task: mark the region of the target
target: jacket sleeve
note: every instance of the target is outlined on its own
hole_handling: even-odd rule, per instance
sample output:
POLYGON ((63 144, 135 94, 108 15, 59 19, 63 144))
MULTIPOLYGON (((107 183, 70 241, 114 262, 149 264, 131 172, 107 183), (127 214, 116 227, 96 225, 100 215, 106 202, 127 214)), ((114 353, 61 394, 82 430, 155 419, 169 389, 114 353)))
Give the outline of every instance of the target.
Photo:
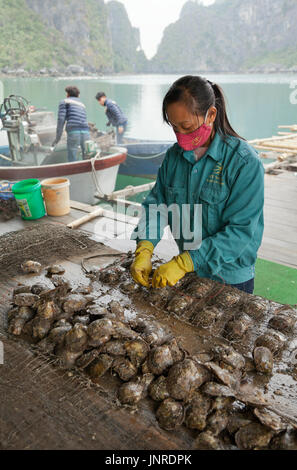
POLYGON ((57 127, 56 136, 56 143, 58 143, 61 138, 63 131, 64 125, 66 120, 67 110, 65 101, 63 101, 59 104, 58 115, 57 127))
POLYGON ((124 122, 125 121, 125 117, 118 106, 114 103, 113 102, 109 102, 107 106, 108 107, 109 115, 112 115, 112 123, 114 126, 118 126, 124 122))
POLYGON ((238 259, 253 239, 254 234, 258 224, 263 214, 264 196, 264 169, 260 160, 251 159, 242 167, 232 186, 230 195, 223 214, 224 228, 214 235, 204 239, 201 244, 199 249, 189 251, 193 261, 195 270, 199 274, 199 268, 214 274, 218 274, 225 264, 232 263, 238 259))
POLYGON ((154 186, 142 204, 142 211, 138 225, 134 230, 131 236, 131 240, 136 240, 137 243, 144 240, 150 241, 155 247, 162 238, 165 229, 168 224, 168 214, 165 196, 164 186, 166 179, 168 155, 168 150, 161 166, 158 171, 156 182, 154 186))

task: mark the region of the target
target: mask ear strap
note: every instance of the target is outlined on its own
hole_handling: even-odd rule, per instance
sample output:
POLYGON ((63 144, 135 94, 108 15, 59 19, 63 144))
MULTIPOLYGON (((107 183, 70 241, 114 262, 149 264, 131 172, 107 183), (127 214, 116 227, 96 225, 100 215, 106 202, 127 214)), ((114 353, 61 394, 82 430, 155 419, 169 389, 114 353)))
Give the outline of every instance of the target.
POLYGON ((207 111, 206 115, 205 116, 204 122, 205 124, 208 116, 208 114, 210 107, 207 111))

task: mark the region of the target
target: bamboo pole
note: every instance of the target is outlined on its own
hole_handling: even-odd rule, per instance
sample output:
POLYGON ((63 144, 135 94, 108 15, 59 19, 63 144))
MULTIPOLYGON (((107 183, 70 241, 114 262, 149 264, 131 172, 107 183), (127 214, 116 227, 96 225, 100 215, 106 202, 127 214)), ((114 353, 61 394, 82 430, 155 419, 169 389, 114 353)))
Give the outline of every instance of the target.
POLYGON ((142 185, 136 186, 127 186, 126 188, 114 192, 110 195, 108 195, 106 199, 109 200, 117 199, 118 197, 125 196, 129 196, 137 194, 141 192, 147 191, 151 189, 152 189, 155 184, 155 182, 150 182, 152 183, 147 183, 142 185))

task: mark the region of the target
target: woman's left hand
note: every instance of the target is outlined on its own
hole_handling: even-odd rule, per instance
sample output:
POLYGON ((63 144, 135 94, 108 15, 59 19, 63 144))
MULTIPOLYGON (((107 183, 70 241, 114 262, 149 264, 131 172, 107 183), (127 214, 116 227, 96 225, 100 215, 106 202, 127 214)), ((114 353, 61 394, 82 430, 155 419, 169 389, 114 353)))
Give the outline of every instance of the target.
POLYGON ((155 271, 152 281, 152 287, 157 288, 162 288, 168 286, 174 286, 178 281, 184 277, 186 273, 194 271, 194 266, 191 257, 188 252, 184 252, 183 254, 175 257, 169 262, 162 265, 155 271))

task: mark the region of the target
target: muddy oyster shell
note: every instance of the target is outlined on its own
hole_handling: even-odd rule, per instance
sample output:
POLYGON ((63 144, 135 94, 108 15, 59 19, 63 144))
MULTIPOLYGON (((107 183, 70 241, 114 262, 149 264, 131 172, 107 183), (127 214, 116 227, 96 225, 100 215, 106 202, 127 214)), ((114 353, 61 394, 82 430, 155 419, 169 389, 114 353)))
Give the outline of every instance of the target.
POLYGON ((169 393, 167 389, 167 381, 166 377, 162 376, 159 376, 149 387, 149 394, 151 398, 155 401, 162 401, 169 397, 169 393))
POLYGON ((255 347, 263 346, 264 347, 268 348, 272 353, 273 354, 277 354, 284 346, 286 342, 286 338, 281 332, 273 330, 267 330, 266 333, 258 337, 255 342, 255 347))
POLYGON ((89 345, 94 347, 101 346, 109 341, 114 331, 113 325, 111 319, 102 319, 93 321, 88 327, 87 331, 89 338, 89 345))
POLYGON ((113 364, 113 368, 114 372, 116 372, 121 379, 122 380, 126 382, 132 379, 137 373, 137 366, 136 368, 129 359, 122 357, 118 357, 114 360, 113 364))
POLYGON ((196 363, 190 359, 184 359, 184 360, 173 365, 169 371, 168 375, 167 384, 169 393, 172 398, 179 400, 189 400, 192 395, 196 389, 200 387, 203 383, 209 379, 209 374, 207 370, 203 366, 196 363))
POLYGON ((137 292, 140 290, 140 286, 138 284, 128 281, 130 282, 125 282, 121 284, 120 283, 120 287, 121 291, 122 291, 127 294, 132 294, 137 292))
POLYGON ((23 286, 19 286, 15 288, 14 287, 13 293, 13 297, 18 294, 27 293, 31 293, 31 287, 29 286, 21 285, 23 286))
POLYGON ((18 311, 16 312, 10 322, 8 330, 9 333, 17 336, 21 335, 24 325, 33 318, 35 314, 33 310, 30 307, 24 306, 23 307, 19 307, 18 311))
POLYGON ((274 433, 266 427, 261 424, 256 423, 252 423, 247 425, 240 428, 235 435, 235 440, 236 444, 240 449, 245 450, 249 450, 257 448, 259 449, 267 447, 269 444, 274 433))
POLYGON ((213 435, 214 434, 210 431, 205 431, 200 433, 198 437, 195 441, 193 447, 193 449, 202 450, 224 450, 224 446, 222 441, 217 437, 213 435))
POLYGON ((88 367, 87 371, 93 381, 95 382, 99 379, 112 367, 113 361, 114 359, 110 356, 106 354, 100 354, 97 359, 94 360, 88 367))
POLYGON ((196 326, 204 328, 208 328, 212 326, 213 325, 225 315, 223 311, 213 306, 209 307, 205 307, 203 310, 196 312, 191 321, 192 324, 196 326))
POLYGON ((209 395, 215 397, 234 397, 235 395, 235 391, 225 385, 219 384, 216 382, 206 382, 202 387, 202 391, 207 395, 209 395))
POLYGON ((228 322, 225 328, 227 337, 234 340, 242 338, 247 332, 249 330, 253 323, 252 319, 246 314, 242 313, 237 317, 228 322))
POLYGON ((184 409, 182 404, 176 401, 171 398, 168 398, 163 401, 159 407, 156 412, 156 417, 158 421, 161 428, 171 431, 182 425, 184 418, 184 409))
POLYGON ((146 397, 149 385, 153 381, 154 377, 153 374, 146 374, 142 376, 143 377, 139 376, 133 380, 125 383, 119 388, 118 395, 119 400, 122 404, 133 405, 137 404, 140 400, 146 397))
POLYGON ((223 345, 217 345, 212 348, 212 352, 214 353, 215 357, 215 359, 223 362, 228 365, 232 366, 235 369, 243 369, 245 365, 245 360, 243 356, 232 348, 231 346, 223 345))
POLYGON ((114 314, 117 319, 123 321, 125 320, 124 309, 124 308, 119 302, 115 301, 111 301, 108 306, 112 314, 114 314))
POLYGON ((240 377, 238 373, 234 374, 231 373, 227 370, 220 367, 220 366, 213 362, 208 362, 204 364, 206 368, 214 374, 220 382, 221 382, 225 385, 231 388, 236 389, 239 383, 240 379, 240 377))
POLYGON ((217 396, 213 401, 211 411, 218 411, 225 410, 229 410, 233 404, 235 398, 231 397, 217 396))
POLYGON ((90 322, 90 319, 88 315, 77 315, 73 317, 73 322, 74 324, 79 323, 85 326, 88 326, 90 322))
POLYGON ((269 303, 268 301, 260 297, 252 297, 254 298, 248 300, 244 305, 243 308, 244 312, 248 314, 249 316, 255 320, 260 320, 266 313, 268 309, 269 303))
POLYGON ((72 313, 77 312, 85 308, 88 302, 88 301, 85 296, 84 296, 80 294, 69 294, 65 299, 65 300, 63 304, 63 308, 64 312, 68 313, 72 313))
POLYGON ((50 331, 48 337, 52 343, 53 342, 55 344, 62 344, 64 340, 66 333, 72 329, 72 325, 65 325, 60 327, 52 328, 50 331))
POLYGON ((78 357, 82 355, 83 351, 77 352, 72 352, 67 349, 66 349, 64 345, 58 345, 55 349, 55 353, 58 358, 60 362, 60 366, 63 368, 68 369, 73 368, 78 357))
POLYGON ((253 411, 255 416, 256 416, 263 425, 267 427, 276 432, 281 432, 286 430, 288 426, 276 413, 265 408, 255 408, 253 411))
POLYGON ((296 323, 297 317, 293 316, 292 314, 284 313, 281 312, 271 318, 268 325, 269 327, 279 331, 284 332, 290 333, 293 329, 296 323))
POLYGON ((76 366, 81 369, 85 369, 87 367, 99 356, 100 352, 99 350, 95 349, 92 350, 85 353, 76 360, 76 366))
POLYGON ((212 289, 215 285, 215 282, 210 279, 208 279, 204 278, 204 279, 195 278, 187 285, 186 290, 187 294, 192 295, 197 299, 200 299, 206 296, 212 289))
POLYGON ((47 267, 47 273, 49 276, 54 275, 58 275, 66 273, 65 272, 65 268, 64 270, 63 266, 56 264, 47 267))
POLYGON ((137 339, 135 340, 127 341, 124 346, 127 355, 132 363, 133 364, 137 367, 139 367, 145 360, 149 352, 149 347, 143 340, 137 339))
POLYGON ((247 413, 243 413, 235 412, 229 416, 227 427, 227 429, 230 434, 234 434, 241 428, 249 424, 253 424, 251 419, 247 413))
POLYGON ((42 265, 38 262, 30 260, 26 261, 21 264, 21 267, 24 273, 33 273, 38 274, 40 273, 42 269, 42 265))
POLYGON ((169 302, 167 309, 168 311, 180 316, 187 318, 189 318, 191 315, 190 307, 194 300, 194 299, 186 295, 182 295, 182 297, 179 293, 179 295, 175 295, 169 302))
POLYGON ((255 365, 257 371, 266 374, 271 374, 273 370, 273 365, 274 365, 272 352, 268 348, 259 346, 254 349, 253 354, 254 361, 255 365))
POLYGON ((156 375, 160 375, 166 371, 170 367, 177 362, 184 359, 184 353, 180 349, 175 338, 168 343, 163 344, 162 346, 158 346, 153 349, 149 354, 148 361, 148 365, 149 369, 152 373, 156 375))
POLYGON ((211 415, 208 419, 207 422, 207 430, 211 432, 214 436, 218 436, 227 426, 228 422, 228 413, 226 410, 222 409, 221 410, 217 410, 213 413, 211 415))
POLYGON ((212 400, 208 397, 203 395, 197 390, 193 395, 193 397, 186 411, 186 415, 185 422, 186 426, 190 429, 193 429, 201 431, 205 429, 207 416, 211 408, 212 400))
POLYGON ((34 306, 35 303, 39 300, 39 296, 36 295, 31 293, 19 293, 14 296, 13 299, 14 304, 18 306, 27 306, 29 307, 34 306))
POLYGON ((152 346, 162 345, 164 343, 172 339, 172 335, 168 327, 165 327, 156 321, 148 321, 144 319, 137 319, 133 327, 137 331, 139 331, 142 337, 146 342, 152 346))
POLYGON ((172 294, 171 295, 171 291, 168 287, 164 287, 166 288, 155 289, 150 292, 149 300, 151 304, 155 305, 156 307, 163 308, 167 305, 168 301, 172 294))
POLYGON ((102 346, 101 349, 102 352, 109 354, 113 356, 125 356, 126 354, 125 344, 126 342, 125 340, 115 339, 109 341, 102 346))
POLYGON ((31 289, 32 294, 39 295, 43 292, 44 292, 50 289, 49 288, 46 284, 41 283, 37 283, 32 286, 31 289))
POLYGON ((82 351, 86 348, 88 341, 88 337, 85 326, 82 325, 78 323, 74 325, 72 329, 67 332, 64 339, 66 348, 70 351, 73 352, 77 352, 82 351))
POLYGON ((242 296, 240 292, 234 289, 230 290, 225 289, 222 293, 215 297, 215 303, 226 308, 233 308, 239 304, 241 302, 242 296))
POLYGON ((297 436, 296 432, 292 429, 288 429, 286 432, 274 437, 271 442, 270 447, 273 450, 297 450, 297 436))

